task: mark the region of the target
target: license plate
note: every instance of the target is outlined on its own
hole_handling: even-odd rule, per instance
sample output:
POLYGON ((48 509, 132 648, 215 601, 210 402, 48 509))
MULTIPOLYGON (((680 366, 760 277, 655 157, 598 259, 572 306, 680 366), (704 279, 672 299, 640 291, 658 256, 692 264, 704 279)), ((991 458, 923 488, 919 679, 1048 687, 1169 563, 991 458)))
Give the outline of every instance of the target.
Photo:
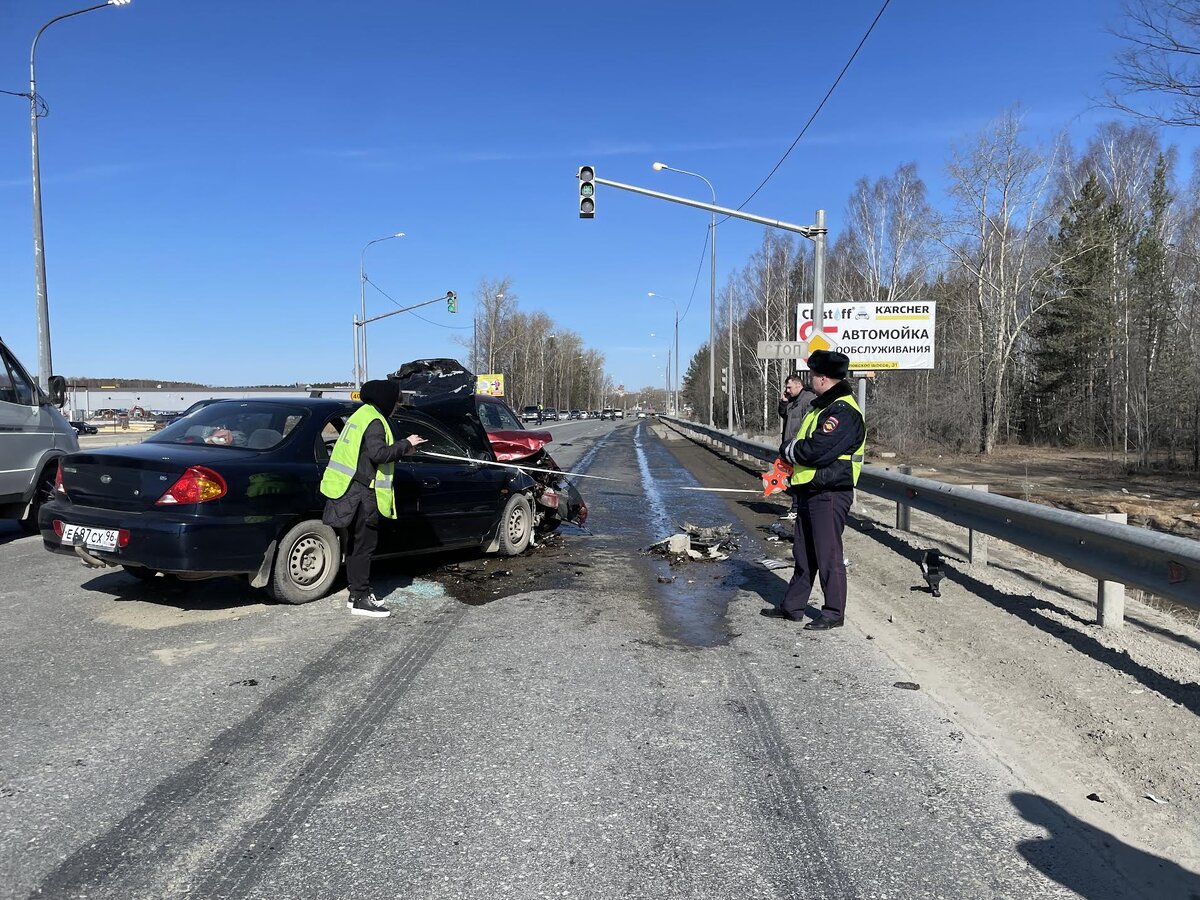
POLYGON ((100 529, 77 525, 64 524, 62 540, 63 544, 72 545, 81 545, 92 549, 112 551, 116 549, 119 534, 118 530, 100 529))

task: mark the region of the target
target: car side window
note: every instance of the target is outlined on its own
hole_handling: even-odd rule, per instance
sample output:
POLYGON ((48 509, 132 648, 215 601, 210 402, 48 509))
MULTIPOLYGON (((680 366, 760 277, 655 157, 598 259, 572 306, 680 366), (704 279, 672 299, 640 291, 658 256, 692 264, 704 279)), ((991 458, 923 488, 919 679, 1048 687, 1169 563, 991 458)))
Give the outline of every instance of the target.
POLYGON ((0 400, 27 406, 34 406, 34 391, 32 385, 12 358, 7 352, 0 351, 0 400))
POLYGON ((426 439, 426 443, 422 444, 413 452, 403 457, 404 461, 427 463, 444 463, 448 461, 422 454, 422 450, 462 458, 469 458, 471 454, 446 434, 432 427, 428 423, 402 419, 392 419, 393 436, 399 441, 412 433, 426 439))

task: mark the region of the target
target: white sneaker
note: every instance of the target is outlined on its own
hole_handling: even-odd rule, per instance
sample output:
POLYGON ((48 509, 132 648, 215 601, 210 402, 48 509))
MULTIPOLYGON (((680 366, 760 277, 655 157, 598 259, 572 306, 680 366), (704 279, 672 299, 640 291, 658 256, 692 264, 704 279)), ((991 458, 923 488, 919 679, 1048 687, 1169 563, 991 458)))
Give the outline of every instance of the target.
POLYGON ((797 513, 793 510, 792 510, 778 517, 780 520, 789 521, 794 521, 797 517, 797 513))

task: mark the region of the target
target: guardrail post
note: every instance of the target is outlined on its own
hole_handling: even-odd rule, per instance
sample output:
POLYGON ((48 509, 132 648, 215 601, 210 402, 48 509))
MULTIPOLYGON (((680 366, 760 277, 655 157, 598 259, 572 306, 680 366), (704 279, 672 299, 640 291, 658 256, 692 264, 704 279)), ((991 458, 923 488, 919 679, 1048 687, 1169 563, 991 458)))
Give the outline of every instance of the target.
MULTIPOLYGON (((970 529, 968 537, 968 561, 971 566, 988 566, 988 542, 986 534, 970 529)), ((985 484, 973 484, 966 486, 970 489, 989 492, 989 486, 985 484)))
MULTIPOLYGON (((905 504, 897 502, 896 513, 896 529, 900 531, 911 531, 911 508, 905 504)), ((899 465, 898 470, 901 474, 908 475, 912 475, 912 467, 909 465, 899 465)))
MULTIPOLYGON (((1122 583, 1100 580, 1098 584, 1097 597, 1097 623, 1106 629, 1119 630, 1123 628, 1125 596, 1125 587, 1122 583)), ((1093 516, 1126 525, 1128 517, 1126 513, 1106 513, 1093 516)))

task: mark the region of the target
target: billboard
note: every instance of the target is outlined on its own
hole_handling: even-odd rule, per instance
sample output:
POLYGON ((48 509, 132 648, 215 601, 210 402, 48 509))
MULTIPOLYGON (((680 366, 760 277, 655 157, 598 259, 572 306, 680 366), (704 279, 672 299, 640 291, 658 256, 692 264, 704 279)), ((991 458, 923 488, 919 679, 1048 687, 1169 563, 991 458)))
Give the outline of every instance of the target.
MULTIPOLYGON (((833 349, 849 357, 851 370, 918 370, 934 368, 936 302, 910 301, 893 303, 826 303, 823 307, 822 335, 833 349)), ((797 340, 807 343, 814 337, 811 303, 797 306, 797 340)))
POLYGON ((498 397, 504 397, 504 374, 486 374, 477 376, 476 394, 481 394, 498 397))

